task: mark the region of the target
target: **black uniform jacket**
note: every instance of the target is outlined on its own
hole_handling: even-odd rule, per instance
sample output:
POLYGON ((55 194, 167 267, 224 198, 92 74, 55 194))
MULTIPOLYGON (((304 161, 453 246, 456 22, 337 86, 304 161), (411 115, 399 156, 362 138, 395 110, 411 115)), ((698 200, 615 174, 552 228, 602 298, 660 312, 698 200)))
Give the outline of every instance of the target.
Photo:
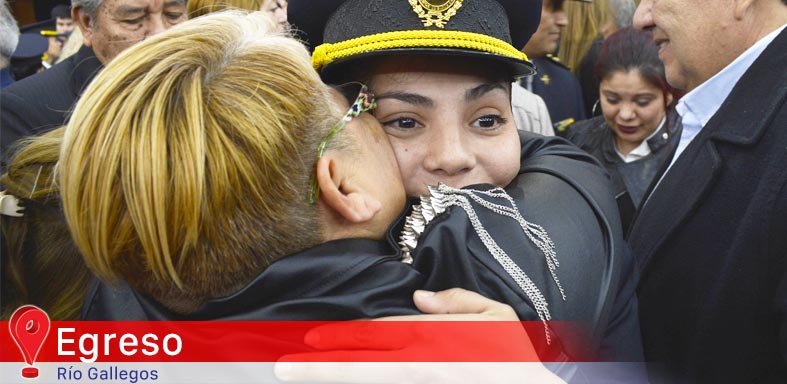
POLYGON ((674 109, 669 110, 665 124, 646 142, 651 150, 651 154, 641 159, 628 163, 624 162, 617 153, 614 141, 615 137, 614 133, 601 115, 591 119, 578 122, 569 126, 565 137, 579 147, 596 157, 609 172, 612 180, 616 198, 622 218, 624 233, 628 230, 635 211, 640 204, 651 183, 660 178, 666 162, 670 161, 679 141, 682 128, 680 117, 674 109))
POLYGON ((14 83, 0 91, 0 156, 5 162, 9 157, 8 148, 19 139, 28 136, 40 135, 65 124, 74 105, 84 89, 103 67, 90 48, 84 45, 77 53, 62 62, 43 72, 14 83))
MULTIPOLYGON (((530 302, 521 290, 486 250, 461 209, 451 209, 429 225, 415 254, 413 265, 403 263, 396 242, 402 222, 394 224, 385 242, 351 239, 329 242, 276 261, 243 289, 230 297, 212 300, 190 316, 175 315, 146 297, 96 283, 89 292, 83 314, 86 319, 235 319, 258 320, 332 320, 366 318, 417 313, 411 299, 415 289, 440 290, 455 287, 470 289, 513 306, 522 320, 539 320, 530 302)), ((544 266, 544 255, 527 240, 517 223, 479 209, 479 216, 490 233, 542 290, 551 306, 553 320, 578 321, 585 331, 577 337, 558 334, 554 347, 571 357, 638 360, 641 356, 633 281, 628 280, 633 261, 625 251, 615 205, 604 171, 593 159, 561 139, 522 133, 524 139, 521 173, 507 189, 516 201, 525 218, 544 227, 555 242, 560 263, 557 273, 566 292, 567 300, 563 302, 544 266)))

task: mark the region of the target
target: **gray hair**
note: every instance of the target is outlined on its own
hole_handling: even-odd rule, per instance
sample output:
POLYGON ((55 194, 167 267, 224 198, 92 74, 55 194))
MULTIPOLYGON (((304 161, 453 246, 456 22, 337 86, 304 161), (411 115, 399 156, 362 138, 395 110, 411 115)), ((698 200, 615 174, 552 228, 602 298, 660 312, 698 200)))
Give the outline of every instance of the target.
POLYGON ((90 16, 94 18, 97 14, 98 8, 100 7, 104 0, 71 0, 72 8, 73 9, 80 7, 90 16))
POLYGON ((3 0, 0 9, 0 68, 4 68, 8 66, 10 62, 10 59, 17 46, 20 32, 15 20, 7 6, 7 2, 3 0))
POLYGON ((621 29, 632 25, 633 16, 638 5, 632 0, 611 0, 611 5, 613 9, 613 13, 615 14, 615 22, 617 29, 621 29))
MULTIPOLYGON (((98 9, 104 1, 102 0, 71 0, 72 9, 79 7, 83 8, 86 13, 92 18, 96 17, 98 9)), ((178 0, 176 1, 185 5, 187 0, 178 0)))

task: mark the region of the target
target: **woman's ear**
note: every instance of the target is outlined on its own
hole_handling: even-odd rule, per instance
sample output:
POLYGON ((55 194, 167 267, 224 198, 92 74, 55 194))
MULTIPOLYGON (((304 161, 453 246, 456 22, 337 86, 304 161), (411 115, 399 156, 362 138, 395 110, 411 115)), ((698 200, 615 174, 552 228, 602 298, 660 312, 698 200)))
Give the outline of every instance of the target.
POLYGON ((340 157, 334 157, 327 154, 318 160, 316 170, 316 177, 320 190, 319 200, 324 202, 325 206, 348 222, 356 224, 368 222, 382 209, 382 203, 376 198, 354 184, 350 172, 349 161, 340 157))

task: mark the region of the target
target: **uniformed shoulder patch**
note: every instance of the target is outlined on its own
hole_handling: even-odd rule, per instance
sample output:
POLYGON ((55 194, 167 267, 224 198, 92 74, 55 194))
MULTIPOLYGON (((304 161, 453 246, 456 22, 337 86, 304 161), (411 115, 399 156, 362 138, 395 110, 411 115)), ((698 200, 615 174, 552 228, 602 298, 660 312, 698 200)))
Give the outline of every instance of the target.
POLYGON ((547 54, 546 57, 548 60, 568 70, 570 70, 570 68, 561 61, 560 60, 558 57, 551 54, 547 54))

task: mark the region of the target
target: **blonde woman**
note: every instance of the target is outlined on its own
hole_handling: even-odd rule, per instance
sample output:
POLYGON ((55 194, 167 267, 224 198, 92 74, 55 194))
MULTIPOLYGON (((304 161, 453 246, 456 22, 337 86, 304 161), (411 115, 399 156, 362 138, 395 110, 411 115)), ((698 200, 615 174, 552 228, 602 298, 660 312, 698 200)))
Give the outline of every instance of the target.
POLYGON ((590 3, 580 2, 568 2, 563 6, 569 22, 566 26, 560 38, 559 58, 578 75, 580 64, 585 55, 598 38, 608 36, 616 30, 616 23, 614 9, 610 0, 595 0, 590 3))
POLYGON ((582 106, 587 117, 592 117, 599 112, 593 105, 597 100, 598 84, 592 77, 592 68, 604 38, 615 31, 615 14, 610 0, 596 0, 591 3, 568 2, 565 8, 567 16, 571 22, 567 25, 560 39, 560 49, 558 53, 559 59, 570 68, 579 81, 582 93, 582 106))
MULTIPOLYGON (((404 206, 404 191, 392 150, 378 122, 365 111, 374 106, 371 96, 359 82, 333 90, 322 83, 310 63, 307 50, 295 40, 271 31, 274 26, 263 13, 224 12, 201 17, 142 43, 112 61, 86 91, 74 111, 64 138, 61 162, 62 205, 74 239, 91 270, 106 281, 123 280, 142 295, 142 304, 150 318, 214 318, 228 314, 258 318, 354 318, 414 312, 411 296, 419 275, 396 258, 397 248, 379 240, 404 206), (354 273, 346 274, 348 268, 376 277, 365 282, 390 293, 386 302, 362 300, 350 294, 360 283, 354 273), (279 289, 263 291, 262 284, 280 283, 279 289), (222 299, 241 290, 246 293, 222 299)), ((117 307, 101 312, 92 304, 93 318, 112 318, 117 307)))

